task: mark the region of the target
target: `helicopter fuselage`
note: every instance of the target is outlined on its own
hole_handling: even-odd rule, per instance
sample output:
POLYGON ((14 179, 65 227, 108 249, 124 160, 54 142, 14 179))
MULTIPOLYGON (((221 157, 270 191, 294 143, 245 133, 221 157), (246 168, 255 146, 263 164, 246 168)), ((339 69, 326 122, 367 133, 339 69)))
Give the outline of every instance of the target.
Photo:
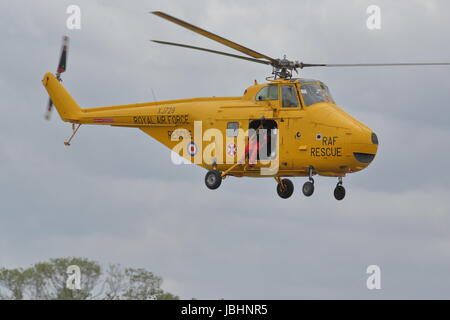
POLYGON ((351 116, 334 103, 327 87, 321 81, 304 79, 290 80, 281 79, 262 84, 255 84, 246 89, 244 95, 239 97, 213 98, 194 98, 85 109, 81 109, 58 81, 51 73, 46 73, 43 81, 62 119, 71 123, 106 125, 138 128, 158 141, 186 160, 210 170, 218 170, 232 176, 249 176, 253 177, 270 176, 307 176, 311 174, 340 177, 366 168, 373 160, 377 151, 378 139, 371 129, 351 116), (252 131, 258 138, 258 155, 251 164, 248 150, 252 131), (263 140, 261 132, 265 134, 265 146, 262 148, 263 140), (264 168, 272 170, 260 170, 264 168))

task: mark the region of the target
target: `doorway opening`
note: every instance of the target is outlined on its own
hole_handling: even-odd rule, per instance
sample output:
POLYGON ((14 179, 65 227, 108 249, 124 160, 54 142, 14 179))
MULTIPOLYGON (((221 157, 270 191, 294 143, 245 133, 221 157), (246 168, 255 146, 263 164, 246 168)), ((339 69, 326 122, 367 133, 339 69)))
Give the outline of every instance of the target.
POLYGON ((258 150, 257 156, 257 160, 268 160, 275 159, 276 155, 278 136, 278 128, 277 124, 275 120, 267 119, 259 119, 257 120, 251 120, 249 124, 249 142, 251 138, 252 140, 252 135, 256 134, 258 150))

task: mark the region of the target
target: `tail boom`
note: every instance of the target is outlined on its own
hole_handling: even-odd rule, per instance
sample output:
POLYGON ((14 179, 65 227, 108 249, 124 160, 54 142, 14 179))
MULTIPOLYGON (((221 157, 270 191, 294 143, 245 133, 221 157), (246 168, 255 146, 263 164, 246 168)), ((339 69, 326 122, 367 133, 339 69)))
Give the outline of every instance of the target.
POLYGON ((80 107, 76 101, 72 97, 69 93, 52 73, 49 72, 44 75, 42 82, 47 91, 49 95, 51 100, 55 106, 62 120, 69 122, 78 122, 82 116, 82 112, 80 107))

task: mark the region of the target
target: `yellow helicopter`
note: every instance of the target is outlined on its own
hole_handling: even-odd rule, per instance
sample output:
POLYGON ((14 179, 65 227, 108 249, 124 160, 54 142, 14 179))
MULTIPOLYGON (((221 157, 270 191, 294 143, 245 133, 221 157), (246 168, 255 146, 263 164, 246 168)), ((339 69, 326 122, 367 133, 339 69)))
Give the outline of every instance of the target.
POLYGON ((157 10, 151 13, 245 54, 244 56, 172 42, 152 40, 156 43, 199 50, 272 66, 272 76, 267 78, 267 83, 255 83, 246 89, 242 96, 236 97, 193 98, 82 109, 61 84, 61 75, 66 69, 69 37, 63 37, 63 45, 56 75, 46 73, 42 81, 50 97, 46 116, 48 119, 54 104, 63 121, 72 123, 73 134, 64 144, 68 146, 82 124, 103 125, 138 128, 169 148, 178 156, 173 159, 192 162, 208 170, 205 177, 205 184, 210 189, 217 189, 226 177, 274 177, 277 183, 277 194, 285 200, 293 194, 294 186, 289 177, 301 176, 308 178, 302 189, 304 196, 311 196, 314 191, 314 175, 337 177, 338 181, 334 193, 336 200, 342 200, 346 195, 341 179, 348 174, 364 169, 374 160, 378 147, 378 136, 369 128, 336 105, 327 86, 320 80, 293 78, 292 73, 307 67, 409 66, 416 65, 450 65, 450 63, 399 63, 377 64, 311 64, 284 59, 274 59, 157 10))

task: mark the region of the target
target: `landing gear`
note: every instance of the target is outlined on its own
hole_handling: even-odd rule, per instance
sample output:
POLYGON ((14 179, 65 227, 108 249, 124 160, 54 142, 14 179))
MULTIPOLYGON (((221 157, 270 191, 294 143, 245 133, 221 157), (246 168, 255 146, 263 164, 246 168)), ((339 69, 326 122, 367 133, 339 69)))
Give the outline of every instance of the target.
POLYGON ((339 177, 339 180, 337 184, 335 189, 334 190, 334 196, 336 200, 340 200, 344 199, 346 193, 345 189, 342 185, 342 177, 339 177))
POLYGON ((205 183, 208 188, 212 190, 214 190, 218 188, 221 184, 222 180, 222 176, 220 172, 216 170, 211 170, 209 171, 208 171, 205 177, 205 183))
POLYGON ((312 169, 310 166, 309 171, 309 181, 305 182, 302 188, 302 191, 304 195, 308 197, 312 195, 314 192, 314 180, 312 177, 312 169))
POLYGON ((277 192, 280 197, 284 199, 286 199, 290 197, 293 193, 294 189, 294 186, 291 180, 287 179, 274 178, 276 179, 278 183, 277 188, 277 192))
POLYGON ((72 123, 72 132, 73 130, 72 134, 68 140, 64 142, 65 147, 66 146, 70 146, 71 144, 72 139, 73 139, 81 125, 82 124, 78 124, 76 127, 75 123, 72 123))
POLYGON ((302 191, 304 195, 308 197, 312 195, 314 192, 314 181, 308 181, 306 182, 305 182, 302 188, 302 191))

